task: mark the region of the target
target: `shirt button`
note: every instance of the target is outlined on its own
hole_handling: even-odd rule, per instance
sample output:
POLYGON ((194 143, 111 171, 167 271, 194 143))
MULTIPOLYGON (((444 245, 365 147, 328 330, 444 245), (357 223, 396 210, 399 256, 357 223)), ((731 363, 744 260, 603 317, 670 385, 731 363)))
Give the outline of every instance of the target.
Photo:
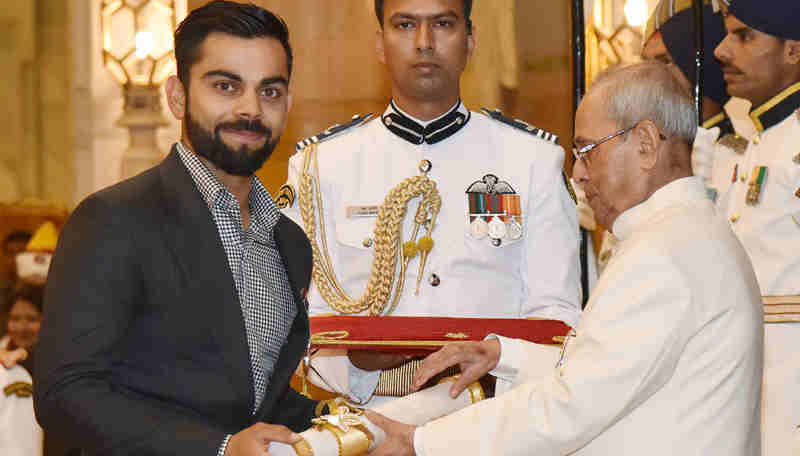
POLYGON ((372 238, 367 238, 362 241, 362 245, 366 248, 370 248, 373 244, 373 242, 372 238))
POLYGON ((441 281, 438 275, 434 273, 432 273, 429 277, 429 282, 431 286, 436 287, 440 285, 441 281))
POLYGON ((730 221, 733 223, 735 223, 739 220, 740 216, 738 213, 735 213, 730 217, 730 221))
POLYGON ((418 168, 424 174, 429 172, 432 168, 432 164, 430 160, 424 159, 419 163, 418 168))

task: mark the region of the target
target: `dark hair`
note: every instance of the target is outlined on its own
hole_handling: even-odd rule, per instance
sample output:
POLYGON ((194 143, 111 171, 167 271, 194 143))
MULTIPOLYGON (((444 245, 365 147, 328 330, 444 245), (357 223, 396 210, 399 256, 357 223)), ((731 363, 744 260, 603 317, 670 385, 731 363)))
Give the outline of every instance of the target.
POLYGON ((290 44, 288 27, 282 18, 254 4, 245 4, 222 0, 215 0, 191 12, 181 23, 176 30, 174 35, 175 51, 178 78, 185 87, 189 86, 189 74, 191 66, 200 58, 200 47, 209 34, 216 33, 223 33, 243 38, 274 38, 282 44, 286 53, 289 77, 291 76, 293 56, 290 44))
POLYGON ((19 282, 14 288, 7 301, 4 313, 7 317, 16 302, 20 300, 24 300, 30 302, 41 314, 43 311, 43 298, 44 290, 42 285, 37 285, 26 282, 19 282))
MULTIPOLYGON (((466 21, 466 25, 468 34, 472 34, 472 28, 471 13, 473 5, 473 0, 463 0, 464 10, 464 16, 466 21)), ((375 0, 375 12, 378 20, 382 28, 383 27, 384 11, 384 6, 385 0, 375 0)))
POLYGON ((7 250, 9 245, 15 242, 22 242, 27 243, 31 239, 32 235, 30 232, 18 230, 11 233, 7 235, 3 241, 3 253, 6 254, 11 253, 7 250))

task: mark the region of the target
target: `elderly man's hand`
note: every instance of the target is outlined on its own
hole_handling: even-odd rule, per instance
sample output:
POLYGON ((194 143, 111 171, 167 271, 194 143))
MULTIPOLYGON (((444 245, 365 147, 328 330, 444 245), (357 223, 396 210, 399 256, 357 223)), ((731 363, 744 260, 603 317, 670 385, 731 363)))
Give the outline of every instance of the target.
POLYGON ((414 456, 414 434, 416 427, 388 419, 384 416, 370 410, 366 410, 365 414, 370 421, 382 429, 386 434, 386 439, 370 454, 374 456, 414 456))
POLYGON ((451 366, 459 365, 462 373, 457 381, 453 383, 450 392, 453 398, 457 397, 465 388, 495 368, 500 358, 500 342, 496 339, 492 338, 479 342, 467 342, 448 345, 427 357, 417 371, 414 380, 414 388, 419 389, 432 377, 451 366))
POLYGON ((27 351, 23 348, 18 348, 14 350, 8 350, 0 349, 0 363, 4 368, 9 369, 13 367, 18 363, 27 359, 28 355, 27 351))

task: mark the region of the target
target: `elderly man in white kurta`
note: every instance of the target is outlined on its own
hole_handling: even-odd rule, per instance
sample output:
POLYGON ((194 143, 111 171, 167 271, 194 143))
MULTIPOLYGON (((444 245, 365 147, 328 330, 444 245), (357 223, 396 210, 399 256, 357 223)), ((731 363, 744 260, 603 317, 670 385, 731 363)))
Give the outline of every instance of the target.
POLYGON ((583 187, 600 223, 611 227, 620 241, 619 249, 599 280, 581 320, 559 354, 544 347, 500 337, 448 347, 428 358, 420 369, 416 384, 448 364, 460 363, 464 374, 454 390, 487 370, 513 380, 516 386, 505 394, 414 429, 374 414, 370 416, 390 437, 374 454, 465 455, 699 455, 750 456, 760 454, 759 434, 763 336, 759 290, 748 256, 706 195, 702 180, 691 176, 690 143, 695 134, 692 105, 662 63, 645 63, 618 70, 599 78, 579 108, 576 118, 575 181, 583 187), (541 364, 556 366, 542 378, 541 364))

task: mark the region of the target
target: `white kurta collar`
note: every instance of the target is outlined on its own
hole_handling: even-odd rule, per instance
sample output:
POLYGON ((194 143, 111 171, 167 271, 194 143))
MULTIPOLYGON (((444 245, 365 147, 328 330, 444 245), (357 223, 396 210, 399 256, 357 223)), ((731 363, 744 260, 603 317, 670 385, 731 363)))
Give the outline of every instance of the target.
POLYGON ((646 200, 630 208, 619 215, 613 224, 612 232, 618 240, 623 241, 636 231, 641 226, 647 223, 653 215, 670 206, 695 201, 707 199, 705 188, 701 178, 692 176, 678 179, 671 182, 657 190, 646 200))

